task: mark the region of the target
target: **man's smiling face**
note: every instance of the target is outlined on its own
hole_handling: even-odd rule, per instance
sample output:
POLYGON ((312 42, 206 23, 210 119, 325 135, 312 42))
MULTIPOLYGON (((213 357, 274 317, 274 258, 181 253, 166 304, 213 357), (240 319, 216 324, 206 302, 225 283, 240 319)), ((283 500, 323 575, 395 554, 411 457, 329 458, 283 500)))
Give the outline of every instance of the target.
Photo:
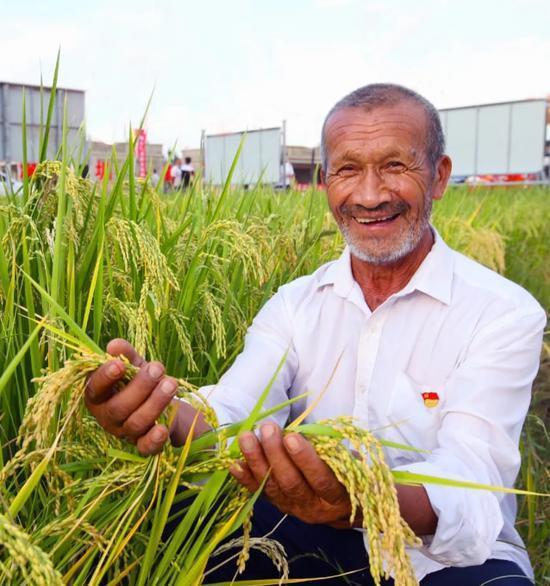
POLYGON ((332 114, 325 125, 325 143, 327 158, 325 177, 329 206, 354 256, 361 260, 374 264, 388 264, 403 258, 415 249, 427 230, 433 199, 439 199, 444 191, 440 188, 426 152, 426 116, 421 107, 408 99, 393 105, 377 106, 369 110, 358 108, 343 108, 332 114))

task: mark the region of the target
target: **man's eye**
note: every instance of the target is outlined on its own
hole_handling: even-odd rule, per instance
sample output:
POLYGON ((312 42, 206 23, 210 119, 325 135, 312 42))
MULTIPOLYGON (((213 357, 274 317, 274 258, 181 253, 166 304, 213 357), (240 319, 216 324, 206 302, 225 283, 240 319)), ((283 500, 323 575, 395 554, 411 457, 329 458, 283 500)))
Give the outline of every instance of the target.
POLYGON ((390 162, 386 163, 385 167, 388 171, 395 172, 400 172, 405 171, 406 167, 402 162, 398 161, 388 161, 390 162))
POLYGON ((338 169, 338 174, 350 174, 354 172, 355 170, 355 168, 351 165, 344 165, 338 169))

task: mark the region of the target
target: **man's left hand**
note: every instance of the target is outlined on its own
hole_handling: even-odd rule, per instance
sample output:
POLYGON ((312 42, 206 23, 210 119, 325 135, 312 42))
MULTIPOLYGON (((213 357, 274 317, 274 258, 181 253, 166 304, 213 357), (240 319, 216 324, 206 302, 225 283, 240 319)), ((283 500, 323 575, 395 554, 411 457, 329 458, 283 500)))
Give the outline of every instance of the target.
POLYGON ((320 459, 312 445, 298 433, 290 433, 283 437, 282 429, 274 423, 269 422, 262 425, 260 429, 261 442, 252 431, 239 435, 239 442, 245 461, 233 466, 230 471, 237 480, 253 492, 258 489, 267 474, 268 475, 264 488, 264 495, 282 512, 296 517, 305 522, 313 524, 324 524, 340 528, 350 527, 349 519, 351 508, 349 497, 346 490, 326 464, 320 459))

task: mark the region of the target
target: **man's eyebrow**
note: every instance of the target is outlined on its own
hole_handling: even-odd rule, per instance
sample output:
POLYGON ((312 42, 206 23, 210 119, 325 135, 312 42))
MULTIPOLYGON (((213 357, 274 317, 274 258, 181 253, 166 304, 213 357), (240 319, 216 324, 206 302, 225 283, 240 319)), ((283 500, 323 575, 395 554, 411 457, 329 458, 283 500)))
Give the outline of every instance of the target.
POLYGON ((385 161, 392 159, 397 159, 405 163, 411 163, 417 160, 419 155, 419 150, 414 148, 400 150, 392 149, 381 155, 380 160, 385 161))
POLYGON ((335 158, 336 161, 344 161, 346 160, 357 161, 361 160, 361 151, 356 149, 347 149, 343 154, 336 157, 335 158))
POLYGON ((393 149, 388 151, 382 156, 386 159, 389 158, 398 158, 403 157, 404 153, 398 150, 393 149))

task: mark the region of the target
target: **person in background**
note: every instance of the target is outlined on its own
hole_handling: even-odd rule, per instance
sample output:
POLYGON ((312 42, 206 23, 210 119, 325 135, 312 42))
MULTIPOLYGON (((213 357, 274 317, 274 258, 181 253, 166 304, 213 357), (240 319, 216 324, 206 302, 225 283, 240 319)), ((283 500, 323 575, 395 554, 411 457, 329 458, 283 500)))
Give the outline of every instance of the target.
POLYGON ((154 188, 156 188, 160 180, 160 177, 158 173, 157 169, 154 169, 151 178, 151 183, 154 188))
POLYGON ((287 160, 284 167, 285 171, 285 189, 289 189, 293 187, 294 187, 295 179, 295 174, 294 169, 292 164, 287 160))
POLYGON ((184 160, 184 164, 181 167, 181 181, 183 189, 187 189, 190 184, 191 180, 194 176, 194 168, 192 164, 192 158, 187 156, 184 160))
POLYGON ((171 168, 172 185, 175 190, 177 190, 181 188, 182 181, 181 158, 176 158, 171 168))
POLYGON ((170 164, 166 164, 165 172, 164 177, 164 193, 167 193, 172 187, 172 175, 171 170, 172 166, 170 164))

